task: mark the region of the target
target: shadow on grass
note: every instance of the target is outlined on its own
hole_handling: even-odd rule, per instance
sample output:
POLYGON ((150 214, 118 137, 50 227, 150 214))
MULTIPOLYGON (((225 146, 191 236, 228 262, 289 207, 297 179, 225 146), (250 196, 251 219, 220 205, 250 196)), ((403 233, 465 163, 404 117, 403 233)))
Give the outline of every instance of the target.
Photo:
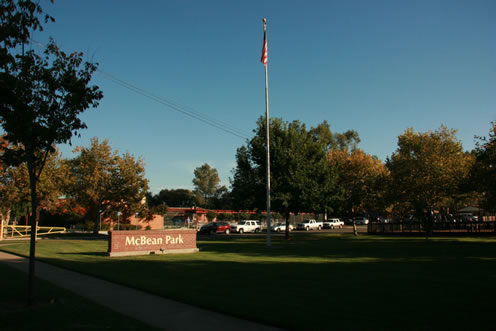
MULTIPOLYGON (((287 328, 306 329, 310 328, 319 329, 425 329, 427 324, 434 329, 449 329, 487 328, 492 322, 492 296, 495 292, 495 266, 481 261, 471 261, 467 263, 446 260, 426 261, 389 261, 385 259, 371 263, 365 261, 349 263, 288 263, 225 261, 178 261, 159 259, 121 260, 91 262, 70 262, 70 268, 159 295, 241 317, 287 328), (453 319, 453 310, 457 310, 457 318, 453 319), (338 312, 329 317, 329 312, 338 312)), ((47 259, 52 264, 60 261, 47 259)))
POLYGON ((291 329, 404 329, 484 329, 492 325, 492 298, 496 291, 496 240, 482 241, 468 241, 455 238, 427 241, 421 238, 385 238, 362 236, 357 238, 345 235, 311 235, 296 236, 291 241, 275 240, 272 248, 266 248, 263 238, 237 238, 231 237, 199 242, 200 254, 174 256, 156 255, 120 258, 107 258, 104 253, 87 251, 56 253, 59 257, 42 259, 48 262, 145 291, 237 316, 291 329), (71 254, 80 258, 72 259, 71 254))
POLYGON ((27 274, 0 263, 0 280, 2 284, 9 284, 9 286, 3 286, 0 297, 0 310, 1 330, 124 330, 156 330, 142 323, 108 309, 37 278, 35 280, 35 296, 33 305, 27 307, 27 274))
POLYGON ((459 238, 436 238, 427 240, 423 238, 405 237, 398 238, 390 237, 364 236, 317 234, 302 235, 288 240, 281 238, 274 238, 272 248, 267 248, 263 239, 240 239, 222 238, 216 241, 199 242, 198 246, 202 252, 219 253, 239 253, 247 256, 270 257, 319 258, 325 257, 348 258, 359 258, 363 257, 381 259, 407 258, 428 259, 433 260, 451 258, 463 258, 463 256, 472 256, 491 257, 496 255, 496 236, 488 240, 459 240, 459 238))

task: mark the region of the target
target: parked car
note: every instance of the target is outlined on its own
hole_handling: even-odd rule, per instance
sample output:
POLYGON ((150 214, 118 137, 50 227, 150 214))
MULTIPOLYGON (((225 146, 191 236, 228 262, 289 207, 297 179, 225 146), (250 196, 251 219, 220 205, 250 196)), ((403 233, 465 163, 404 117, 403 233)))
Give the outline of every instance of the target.
POLYGON ((226 222, 213 222, 202 226, 200 229, 200 233, 208 233, 206 234, 221 233, 230 234, 231 228, 230 224, 226 222))
POLYGON ((355 221, 357 225, 367 225, 369 223, 369 219, 368 219, 365 217, 355 217, 355 221))
POLYGON ((314 230, 321 230, 323 225, 322 222, 317 222, 316 220, 312 219, 308 220, 306 220, 301 223, 298 223, 297 225, 297 229, 300 230, 307 230, 305 231, 314 230))
POLYGON ((237 224, 231 226, 231 230, 235 232, 241 233, 248 232, 252 232, 256 233, 261 232, 261 226, 259 221, 257 220, 245 220, 241 221, 237 224))
MULTIPOLYGON (((281 232, 285 232, 286 230, 286 223, 276 223, 271 228, 272 231, 281 232)), ((293 227, 290 223, 289 225, 289 231, 292 231, 293 229, 293 227)))
POLYGON ((377 220, 378 223, 384 223, 382 224, 391 223, 391 220, 387 218, 382 217, 378 217, 377 220))
POLYGON ((331 229, 338 228, 343 228, 344 224, 339 218, 332 218, 328 220, 323 222, 323 228, 327 228, 331 229))

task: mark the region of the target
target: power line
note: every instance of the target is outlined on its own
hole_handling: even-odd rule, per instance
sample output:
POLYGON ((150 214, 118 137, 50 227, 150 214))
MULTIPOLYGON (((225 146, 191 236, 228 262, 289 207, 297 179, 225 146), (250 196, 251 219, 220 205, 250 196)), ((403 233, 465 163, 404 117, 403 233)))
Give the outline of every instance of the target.
POLYGON ((168 99, 156 95, 148 91, 136 86, 100 69, 96 70, 105 78, 113 82, 138 94, 155 101, 176 111, 214 127, 223 131, 243 139, 249 139, 249 134, 239 130, 221 121, 217 120, 195 111, 192 109, 178 104, 168 99))
MULTIPOLYGON (((171 109, 195 119, 230 134, 243 139, 249 139, 250 134, 235 128, 226 123, 223 122, 196 111, 190 108, 179 104, 171 100, 154 94, 146 90, 136 86, 98 68, 97 71, 102 77, 115 83, 140 95, 150 99, 171 109)), ((40 42, 31 39, 31 42, 41 46, 46 47, 46 45, 40 42)))

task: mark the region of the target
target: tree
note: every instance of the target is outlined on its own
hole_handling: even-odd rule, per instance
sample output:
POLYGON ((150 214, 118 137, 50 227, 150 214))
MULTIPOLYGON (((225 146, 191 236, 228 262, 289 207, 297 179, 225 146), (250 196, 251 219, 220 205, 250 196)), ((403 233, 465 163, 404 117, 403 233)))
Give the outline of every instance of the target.
POLYGON ((209 222, 213 222, 214 218, 215 220, 217 216, 217 213, 215 211, 209 210, 206 215, 209 222))
MULTIPOLYGON (((9 166, 3 163, 0 158, 0 221, 7 224, 10 218, 11 211, 25 199, 30 195, 26 194, 29 189, 26 173, 25 177, 18 167, 9 166)), ((0 155, 3 155, 8 146, 8 142, 0 137, 0 155)))
MULTIPOLYGON (((118 155, 118 151, 113 151, 106 138, 101 144, 97 138, 92 138, 90 148, 78 147, 74 150, 80 154, 76 157, 68 161, 68 164, 72 178, 72 182, 67 188, 68 196, 75 203, 85 208, 87 219, 94 221, 98 220, 100 214, 113 216, 121 211, 124 219, 137 212, 143 212, 145 207, 144 198, 148 188, 148 182, 144 175, 144 164, 142 160, 136 160, 131 154, 118 155)), ((94 231, 98 230, 96 221, 94 231)))
POLYGON ((315 128, 311 128, 309 131, 312 136, 314 140, 319 141, 324 145, 327 152, 329 152, 332 150, 346 150, 353 151, 356 147, 360 141, 359 134, 354 130, 349 130, 343 133, 333 133, 331 132, 329 123, 325 120, 322 123, 318 124, 315 128))
POLYGON ((214 198, 217 193, 219 189, 223 189, 219 186, 220 180, 217 170, 206 163, 199 167, 194 170, 194 176, 193 183, 195 188, 193 192, 196 194, 199 204, 206 207, 209 207, 212 199, 214 198))
MULTIPOLYGON (((0 167, 0 219, 8 221, 12 211, 17 211, 16 214, 26 215, 26 211, 30 204, 30 194, 28 170, 25 163, 22 163, 17 166, 0 167)), ((55 209, 59 199, 64 193, 64 188, 68 180, 68 171, 58 152, 56 151, 47 157, 45 168, 39 179, 37 195, 38 197, 38 204, 37 213, 39 213, 40 209, 49 210, 55 209)), ((0 154, 2 153, 1 146, 0 148, 0 154)), ((6 142, 4 149, 8 145, 6 142)))
POLYGON ((124 219, 136 213, 142 213, 146 210, 145 195, 148 189, 148 181, 145 177, 145 165, 142 159, 135 159, 133 155, 126 153, 121 156, 117 156, 117 166, 113 169, 109 194, 110 199, 109 210, 114 212, 121 211, 124 219))
POLYGON ((234 208, 238 210, 250 210, 258 208, 265 208, 263 206, 266 200, 264 191, 265 189, 265 176, 259 176, 257 169, 258 165, 254 164, 252 160, 251 154, 247 146, 241 146, 236 153, 236 168, 232 170, 233 178, 230 178, 232 203, 234 208))
POLYGON ((189 207, 197 205, 198 203, 197 199, 195 195, 191 190, 185 189, 162 189, 154 198, 157 204, 165 204, 171 207, 189 207))
MULTIPOLYGON (((31 195, 32 221, 29 271, 28 282, 28 304, 31 304, 33 295, 36 227, 38 202, 37 198, 37 185, 49 154, 55 150, 55 145, 68 142, 72 136, 87 126, 77 117, 80 113, 91 107, 96 107, 103 95, 97 86, 89 86, 92 75, 96 69, 96 65, 88 62, 83 63, 83 53, 66 54, 58 48, 52 39, 41 56, 33 50, 25 51, 24 46, 29 39, 32 31, 42 30, 39 18, 43 11, 39 5, 29 0, 15 2, 11 0, 3 0, 0 4, 0 72, 0 121, 10 145, 22 147, 5 151, 3 158, 10 164, 16 165, 26 161, 29 177, 31 195)), ((49 16, 45 16, 45 22, 54 19, 49 16)))
POLYGON ((438 210, 446 214, 450 205, 460 192, 460 184, 466 180, 473 162, 473 158, 470 154, 464 153, 461 142, 456 138, 456 130, 441 126, 438 130, 421 133, 414 132, 413 129, 407 129, 398 139, 398 148, 387 162, 387 166, 391 173, 392 187, 398 202, 408 205, 424 223, 427 236, 433 223, 432 212, 438 210))
POLYGON ((492 211, 496 210, 496 122, 491 122, 492 126, 489 132, 489 137, 477 137, 476 147, 474 151, 475 155, 475 162, 471 171, 471 176, 470 176, 474 189, 482 194, 482 206, 487 210, 492 211))
POLYGON ((231 193, 227 188, 226 186, 220 186, 216 191, 214 196, 211 198, 210 203, 210 208, 227 210, 232 209, 232 198, 231 193))
MULTIPOLYGON (((344 206, 346 212, 350 214, 354 220, 357 213, 375 209, 384 204, 384 196, 386 192, 386 188, 384 184, 388 175, 388 171, 384 165, 377 159, 367 154, 360 149, 355 149, 350 152, 345 149, 343 150, 331 150, 329 153, 329 161, 332 167, 336 169, 338 174, 338 179, 337 183, 340 187, 341 195, 340 203, 344 206)), ((357 235, 356 224, 353 220, 354 230, 354 234, 357 235)))
MULTIPOLYGON (((284 215, 288 225, 290 213, 323 211, 326 207, 333 194, 333 178, 326 156, 327 145, 319 136, 311 134, 312 130, 307 130, 305 125, 297 121, 289 123, 277 118, 272 118, 270 124, 271 172, 271 201, 272 209, 284 215)), ((254 209, 265 210, 265 173, 266 169, 265 126, 264 118, 262 116, 257 122, 257 126, 254 137, 248 142, 247 147, 239 148, 236 156, 237 164, 232 182, 234 203, 238 206, 243 204, 239 199, 244 199, 245 206, 254 209), (248 206, 246 201, 253 205, 248 206)), ((288 230, 285 237, 289 237, 288 230)))

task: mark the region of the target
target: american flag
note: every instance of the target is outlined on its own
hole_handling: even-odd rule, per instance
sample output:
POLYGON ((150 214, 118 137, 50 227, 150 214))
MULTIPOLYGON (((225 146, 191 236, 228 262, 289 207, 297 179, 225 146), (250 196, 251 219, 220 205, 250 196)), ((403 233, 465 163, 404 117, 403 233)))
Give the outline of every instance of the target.
POLYGON ((261 61, 264 65, 267 65, 268 60, 268 56, 267 43, 266 32, 264 28, 264 39, 262 52, 261 61))

